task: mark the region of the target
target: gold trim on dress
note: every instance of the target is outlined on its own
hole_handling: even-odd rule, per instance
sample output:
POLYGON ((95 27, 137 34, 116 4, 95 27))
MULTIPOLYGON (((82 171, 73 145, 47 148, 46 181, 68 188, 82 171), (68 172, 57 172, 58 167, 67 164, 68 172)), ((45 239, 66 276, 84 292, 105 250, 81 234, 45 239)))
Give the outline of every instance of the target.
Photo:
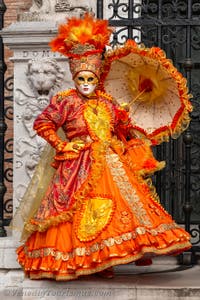
MULTIPOLYGON (((51 255, 51 256, 55 257, 55 260, 63 259, 61 260, 66 261, 76 256, 85 256, 85 255, 89 256, 93 253, 97 251, 102 250, 106 247, 111 247, 115 245, 115 244, 120 245, 124 242, 136 239, 139 235, 143 235, 147 233, 151 234, 152 236, 156 236, 168 230, 171 230, 179 228, 179 227, 175 222, 168 224, 162 224, 157 227, 158 228, 149 229, 142 226, 137 227, 134 231, 130 232, 122 233, 124 234, 114 237, 109 237, 109 238, 104 240, 103 239, 101 243, 95 243, 90 246, 86 247, 80 247, 76 248, 71 252, 67 252, 67 253, 59 251, 54 250, 56 249, 50 248, 46 248, 30 251, 29 252, 27 246, 25 246, 24 250, 26 255, 31 258, 35 258, 47 256, 51 255)), ((189 240, 189 236, 182 234, 184 235, 180 235, 180 238, 176 239, 176 242, 181 241, 183 238, 189 240)))
POLYGON ((185 250, 191 247, 191 246, 190 242, 186 242, 174 245, 173 245, 163 249, 157 249, 154 247, 144 247, 142 252, 138 253, 134 255, 128 255, 127 257, 115 258, 114 257, 108 262, 104 262, 97 266, 92 268, 82 269, 81 266, 78 270, 74 270, 74 273, 72 273, 72 270, 55 270, 51 269, 51 270, 47 269, 45 273, 45 270, 38 271, 38 270, 35 271, 29 268, 24 268, 24 270, 28 276, 32 279, 52 278, 53 279, 60 281, 77 279, 79 276, 84 275, 88 275, 96 273, 108 268, 112 266, 115 266, 121 264, 127 264, 138 260, 143 257, 145 253, 152 253, 158 255, 171 255, 171 253, 174 253, 177 249, 177 253, 180 251, 185 250))
POLYGON ((147 214, 145 208, 144 210, 143 204, 140 200, 135 190, 129 181, 129 179, 123 167, 123 165, 119 158, 120 157, 116 154, 112 153, 109 152, 106 157, 106 160, 110 169, 113 179, 119 189, 120 192, 128 203, 134 214, 134 215, 138 220, 141 225, 143 225, 151 227, 152 225, 150 219, 147 214))

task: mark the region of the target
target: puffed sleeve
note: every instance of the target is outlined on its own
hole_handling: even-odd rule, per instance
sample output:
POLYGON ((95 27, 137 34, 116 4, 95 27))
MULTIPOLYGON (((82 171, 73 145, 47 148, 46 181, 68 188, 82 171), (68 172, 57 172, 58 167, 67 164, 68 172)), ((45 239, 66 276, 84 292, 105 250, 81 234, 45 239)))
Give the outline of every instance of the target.
POLYGON ((45 139, 51 146, 55 148, 57 152, 60 152, 65 146, 67 142, 61 140, 59 136, 57 135, 56 131, 63 125, 67 118, 68 110, 67 99, 63 99, 59 96, 57 95, 53 97, 52 98, 50 102, 50 103, 45 109, 36 119, 33 126, 34 130, 36 130, 38 135, 45 139))

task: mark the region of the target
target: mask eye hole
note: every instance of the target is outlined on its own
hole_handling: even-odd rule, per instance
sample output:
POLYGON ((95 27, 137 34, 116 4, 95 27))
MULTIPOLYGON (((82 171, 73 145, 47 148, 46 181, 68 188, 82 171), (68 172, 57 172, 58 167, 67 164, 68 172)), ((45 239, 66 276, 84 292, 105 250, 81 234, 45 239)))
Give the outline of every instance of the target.
POLYGON ((93 77, 89 77, 88 80, 88 82, 93 82, 94 80, 94 78, 93 77))
POLYGON ((78 77, 78 79, 80 82, 84 82, 84 77, 80 77, 82 76, 78 77))

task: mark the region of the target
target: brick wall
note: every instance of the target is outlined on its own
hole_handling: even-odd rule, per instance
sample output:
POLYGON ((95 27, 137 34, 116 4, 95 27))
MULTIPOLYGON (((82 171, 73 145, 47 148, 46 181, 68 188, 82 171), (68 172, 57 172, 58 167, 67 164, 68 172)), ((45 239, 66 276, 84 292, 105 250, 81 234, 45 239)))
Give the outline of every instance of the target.
MULTIPOLYGON (((5 108, 6 116, 5 120, 7 125, 7 130, 5 136, 5 144, 6 148, 5 153, 5 183, 7 190, 4 198, 5 204, 5 219, 8 219, 12 217, 12 158, 12 151, 13 125, 12 118, 13 104, 11 100, 12 96, 12 80, 8 79, 13 75, 13 64, 10 60, 10 57, 12 57, 12 51, 5 47, 5 51, 4 58, 6 65, 7 69, 5 73, 5 81, 8 80, 8 86, 6 84, 5 91, 5 108)), ((6 4, 7 9, 4 16, 4 27, 8 26, 12 23, 17 21, 19 13, 24 11, 28 11, 32 3, 32 0, 4 0, 5 6, 6 4)))
MULTIPOLYGON (((24 11, 28 11, 32 3, 32 0, 4 0, 5 6, 6 4, 7 9, 4 16, 4 27, 6 27, 10 25, 12 23, 17 21, 19 13, 24 11)), ((7 49, 6 48, 5 55, 5 61, 7 65, 7 74, 5 75, 11 75, 12 73, 12 63, 9 62, 9 57, 13 56, 12 55, 12 52, 7 49)))

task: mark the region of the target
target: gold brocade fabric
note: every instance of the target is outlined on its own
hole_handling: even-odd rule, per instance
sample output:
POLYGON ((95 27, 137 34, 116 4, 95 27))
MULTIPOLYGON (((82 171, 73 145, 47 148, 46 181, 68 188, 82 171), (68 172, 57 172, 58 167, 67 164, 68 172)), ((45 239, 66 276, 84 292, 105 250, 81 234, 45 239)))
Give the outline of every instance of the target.
POLYGON ((94 197, 96 198, 91 198, 87 200, 84 211, 83 212, 81 216, 80 224, 79 224, 77 232, 77 237, 78 237, 80 241, 90 241, 96 237, 101 231, 105 229, 106 226, 110 220, 112 216, 113 208, 113 202, 111 199, 99 197, 94 197))
POLYGON ((111 139, 112 117, 105 103, 95 100, 90 100, 86 103, 84 111, 84 117, 87 123, 89 132, 94 140, 100 140, 104 142, 108 141, 111 139))
MULTIPOLYGON (((82 209, 80 222, 77 229, 77 235, 80 241, 89 241, 94 239, 105 227, 108 223, 111 218, 113 210, 113 201, 108 198, 96 197, 92 198, 85 199, 82 209)), ((110 144, 111 137, 112 119, 111 113, 106 104, 100 100, 89 100, 85 105, 84 112, 83 112, 87 127, 93 140, 97 142, 99 145, 103 142, 104 152, 106 149, 110 144)))
POLYGON ((139 221, 139 223, 145 226, 152 226, 152 224, 148 216, 146 211, 143 206, 143 204, 140 200, 135 189, 134 188, 131 184, 129 179, 117 154, 113 154, 109 153, 106 157, 107 162, 114 180, 124 198, 126 199, 130 206, 130 207, 139 221))

